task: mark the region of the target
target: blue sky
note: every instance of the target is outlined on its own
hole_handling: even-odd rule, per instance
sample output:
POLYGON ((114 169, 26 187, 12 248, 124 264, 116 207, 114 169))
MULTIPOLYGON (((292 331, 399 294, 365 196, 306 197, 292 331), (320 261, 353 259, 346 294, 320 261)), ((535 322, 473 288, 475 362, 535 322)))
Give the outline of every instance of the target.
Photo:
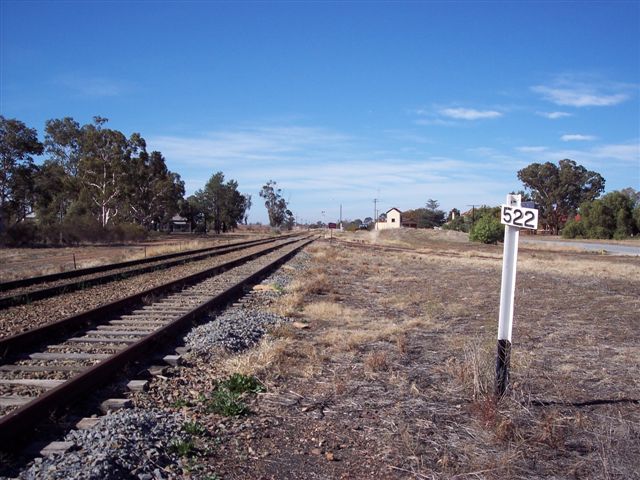
POLYGON ((640 2, 241 2, 67 1, 45 2, 1 0, 0 110, 3 116, 19 119, 42 132, 45 120, 70 116, 84 125, 96 114, 110 119, 109 126, 129 134, 140 131, 151 150, 162 151, 171 170, 181 174, 190 195, 218 170, 239 182, 240 190, 254 197, 249 221, 267 221, 257 192, 269 178, 278 181, 299 220, 337 219, 341 203, 345 219, 372 216, 374 198, 380 199, 379 210, 419 208, 430 198, 437 199, 443 209, 467 209, 467 204, 501 204, 509 191, 522 188, 515 173, 530 163, 570 158, 606 177, 606 191, 640 186, 640 2))

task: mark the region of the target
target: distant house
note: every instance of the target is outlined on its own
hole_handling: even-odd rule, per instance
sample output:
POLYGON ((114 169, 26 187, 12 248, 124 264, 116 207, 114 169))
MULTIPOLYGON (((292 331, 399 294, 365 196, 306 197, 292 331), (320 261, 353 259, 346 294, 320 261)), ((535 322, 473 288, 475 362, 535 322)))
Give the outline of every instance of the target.
POLYGON ((402 212, 398 209, 394 207, 387 211, 385 215, 387 220, 383 221, 377 221, 375 225, 375 229, 380 230, 397 228, 401 228, 402 224, 402 212))
POLYGON ((175 233, 191 233, 191 225, 187 218, 181 216, 177 214, 171 218, 170 223, 170 232, 175 233))

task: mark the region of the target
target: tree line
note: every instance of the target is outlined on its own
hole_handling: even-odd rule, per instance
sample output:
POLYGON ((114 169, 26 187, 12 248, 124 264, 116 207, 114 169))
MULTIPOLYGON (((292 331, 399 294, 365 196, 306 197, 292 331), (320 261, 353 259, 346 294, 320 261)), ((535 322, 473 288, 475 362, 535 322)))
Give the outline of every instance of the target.
MULTIPOLYGON (((107 118, 94 117, 92 123, 81 125, 71 117, 48 120, 45 124, 43 141, 39 140, 37 131, 18 120, 0 117, 0 240, 9 243, 69 243, 84 241, 122 240, 142 238, 151 230, 168 230, 172 217, 178 214, 187 219, 197 231, 226 232, 247 221, 247 212, 251 205, 251 196, 240 193, 236 180, 226 180, 222 172, 214 173, 204 187, 185 199, 184 183, 179 174, 168 170, 164 156, 158 151, 148 152, 145 140, 138 132, 128 137, 118 130, 107 128, 107 118), (34 159, 43 155, 44 161, 37 165, 34 159)), ((291 221, 292 216, 274 181, 269 181, 263 188, 264 192, 272 191, 267 207, 272 226, 278 227, 291 221)))
MULTIPOLYGON (((605 180, 598 172, 591 171, 569 159, 563 159, 556 164, 551 162, 531 164, 517 172, 518 179, 523 183, 524 189, 514 193, 520 194, 523 201, 532 201, 539 212, 539 231, 552 234, 560 234, 566 238, 623 239, 640 234, 640 193, 633 188, 627 188, 601 196, 604 190, 605 180)), ((402 215, 402 222, 420 228, 440 228, 467 232, 471 240, 487 243, 496 243, 504 238, 504 228, 500 221, 500 207, 478 206, 462 215, 455 207, 447 216, 440 208, 437 200, 429 199, 424 207, 405 211, 402 215)), ((347 229, 356 230, 360 224, 360 219, 353 222, 347 222, 347 229)))

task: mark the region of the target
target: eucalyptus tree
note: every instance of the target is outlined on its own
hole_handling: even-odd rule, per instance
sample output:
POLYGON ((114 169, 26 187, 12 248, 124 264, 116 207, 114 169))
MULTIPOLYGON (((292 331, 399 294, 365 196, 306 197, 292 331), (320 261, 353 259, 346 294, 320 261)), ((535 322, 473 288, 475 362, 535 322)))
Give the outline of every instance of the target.
POLYGON ((22 122, 16 119, 7 119, 0 114, 0 233, 4 230, 5 226, 15 223, 23 219, 29 211, 33 202, 33 175, 37 169, 32 156, 42 154, 43 146, 38 139, 36 130, 28 127, 22 122))
POLYGON ((282 196, 281 189, 277 188, 277 183, 270 179, 262 188, 259 194, 265 201, 265 206, 267 209, 270 225, 270 226, 275 228, 283 225, 287 219, 293 217, 292 213, 288 208, 288 203, 282 196))
POLYGON ((237 180, 230 180, 226 182, 223 172, 217 172, 209 179, 204 188, 197 191, 189 200, 193 210, 205 225, 211 225, 216 233, 225 232, 236 228, 238 224, 242 222, 250 205, 250 197, 239 192, 237 180))
POLYGON ((588 170, 574 161, 567 159, 562 159, 557 166, 549 161, 543 164, 534 163, 517 172, 517 176, 529 191, 540 212, 540 218, 543 223, 547 224, 552 231, 557 234, 559 229, 567 220, 570 216, 576 213, 581 203, 593 201, 604 191, 605 180, 599 173, 588 170))

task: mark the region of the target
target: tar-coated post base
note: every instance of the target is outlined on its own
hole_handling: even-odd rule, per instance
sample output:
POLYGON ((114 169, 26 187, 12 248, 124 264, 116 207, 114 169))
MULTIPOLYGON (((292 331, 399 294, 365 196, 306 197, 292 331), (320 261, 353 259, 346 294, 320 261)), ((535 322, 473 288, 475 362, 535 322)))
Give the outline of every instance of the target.
POLYGON ((498 340, 497 347, 496 377, 495 388, 495 392, 496 396, 501 397, 504 395, 509 383, 509 372, 511 348, 511 342, 507 340, 502 339, 498 340))

